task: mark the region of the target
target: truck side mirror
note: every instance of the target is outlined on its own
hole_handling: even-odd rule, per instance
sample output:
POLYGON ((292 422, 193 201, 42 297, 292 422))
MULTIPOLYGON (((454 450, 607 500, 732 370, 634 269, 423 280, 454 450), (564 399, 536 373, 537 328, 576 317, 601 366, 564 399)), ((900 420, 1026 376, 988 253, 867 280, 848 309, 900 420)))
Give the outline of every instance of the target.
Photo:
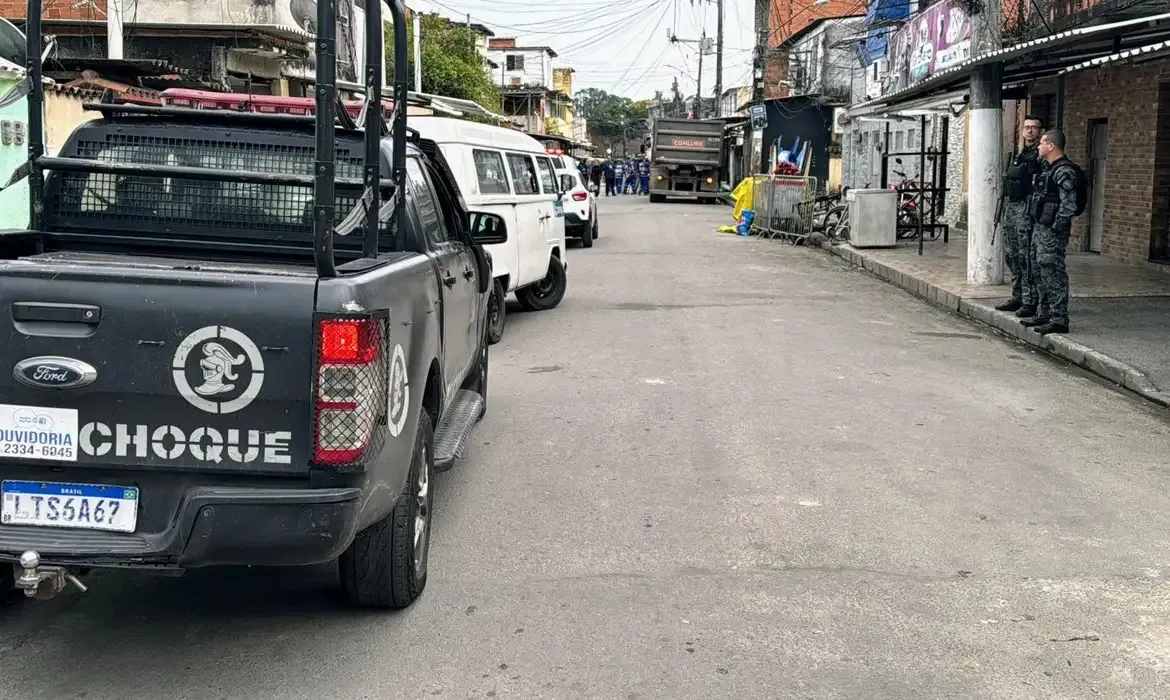
POLYGON ((508 239, 506 224, 503 218, 494 214, 483 212, 469 212, 469 232, 472 239, 477 245, 492 245, 505 243, 508 239))

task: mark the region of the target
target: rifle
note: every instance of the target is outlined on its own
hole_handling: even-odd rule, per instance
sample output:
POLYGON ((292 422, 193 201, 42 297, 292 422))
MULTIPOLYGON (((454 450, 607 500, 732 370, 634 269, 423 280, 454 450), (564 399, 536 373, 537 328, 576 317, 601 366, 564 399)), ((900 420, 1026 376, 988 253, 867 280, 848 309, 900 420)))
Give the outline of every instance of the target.
POLYGON ((1015 159, 1015 154, 1009 154, 1007 161, 1007 167, 1004 174, 1001 178, 1001 197, 998 199, 995 212, 993 219, 993 231, 991 239, 991 245, 995 244, 997 232, 1005 209, 1005 202, 1008 196, 1008 181, 1007 172, 1013 166, 1015 159))

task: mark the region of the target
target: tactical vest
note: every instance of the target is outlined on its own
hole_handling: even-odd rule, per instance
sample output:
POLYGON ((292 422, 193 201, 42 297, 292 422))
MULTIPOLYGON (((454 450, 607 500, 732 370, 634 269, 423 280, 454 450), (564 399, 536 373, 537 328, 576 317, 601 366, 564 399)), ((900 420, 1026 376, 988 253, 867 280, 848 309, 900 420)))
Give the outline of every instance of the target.
POLYGON ((1005 176, 1005 194, 1011 202, 1018 202, 1026 200, 1032 191, 1034 176, 1040 172, 1038 148, 1035 146, 1023 148, 1015 157, 1005 176))

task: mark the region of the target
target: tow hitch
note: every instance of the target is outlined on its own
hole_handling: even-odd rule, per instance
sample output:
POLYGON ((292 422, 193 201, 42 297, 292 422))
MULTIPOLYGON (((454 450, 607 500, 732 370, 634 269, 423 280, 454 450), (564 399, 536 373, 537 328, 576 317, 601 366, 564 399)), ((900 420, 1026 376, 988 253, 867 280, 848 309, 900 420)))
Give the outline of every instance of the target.
POLYGON ((27 597, 43 600, 51 600, 64 590, 67 583, 71 583, 84 593, 88 589, 77 577, 66 568, 61 566, 41 565, 39 553, 29 550, 21 555, 17 569, 18 576, 15 581, 16 588, 22 589, 27 597))

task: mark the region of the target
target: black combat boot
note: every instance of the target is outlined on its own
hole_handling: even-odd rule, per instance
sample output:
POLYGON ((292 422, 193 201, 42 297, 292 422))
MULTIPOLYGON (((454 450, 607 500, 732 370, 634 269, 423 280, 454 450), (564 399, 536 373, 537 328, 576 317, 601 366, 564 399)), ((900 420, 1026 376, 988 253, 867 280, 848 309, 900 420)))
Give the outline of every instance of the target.
POLYGON ((1036 317, 1034 318, 1025 319, 1020 322, 1022 326, 1031 328, 1043 326, 1049 324, 1049 319, 1045 317, 1036 317))
POLYGON ((1057 323, 1048 323, 1044 325, 1036 327, 1034 330, 1042 335, 1054 334, 1067 334, 1070 330, 1068 325, 1057 323))
POLYGON ((1018 310, 1023 307, 1022 301, 1013 298, 994 307, 996 311, 1013 312, 1018 310))
POLYGON ((1016 316, 1020 318, 1030 318, 1036 315, 1038 309, 1034 306, 1022 305, 1016 313, 1016 316))

